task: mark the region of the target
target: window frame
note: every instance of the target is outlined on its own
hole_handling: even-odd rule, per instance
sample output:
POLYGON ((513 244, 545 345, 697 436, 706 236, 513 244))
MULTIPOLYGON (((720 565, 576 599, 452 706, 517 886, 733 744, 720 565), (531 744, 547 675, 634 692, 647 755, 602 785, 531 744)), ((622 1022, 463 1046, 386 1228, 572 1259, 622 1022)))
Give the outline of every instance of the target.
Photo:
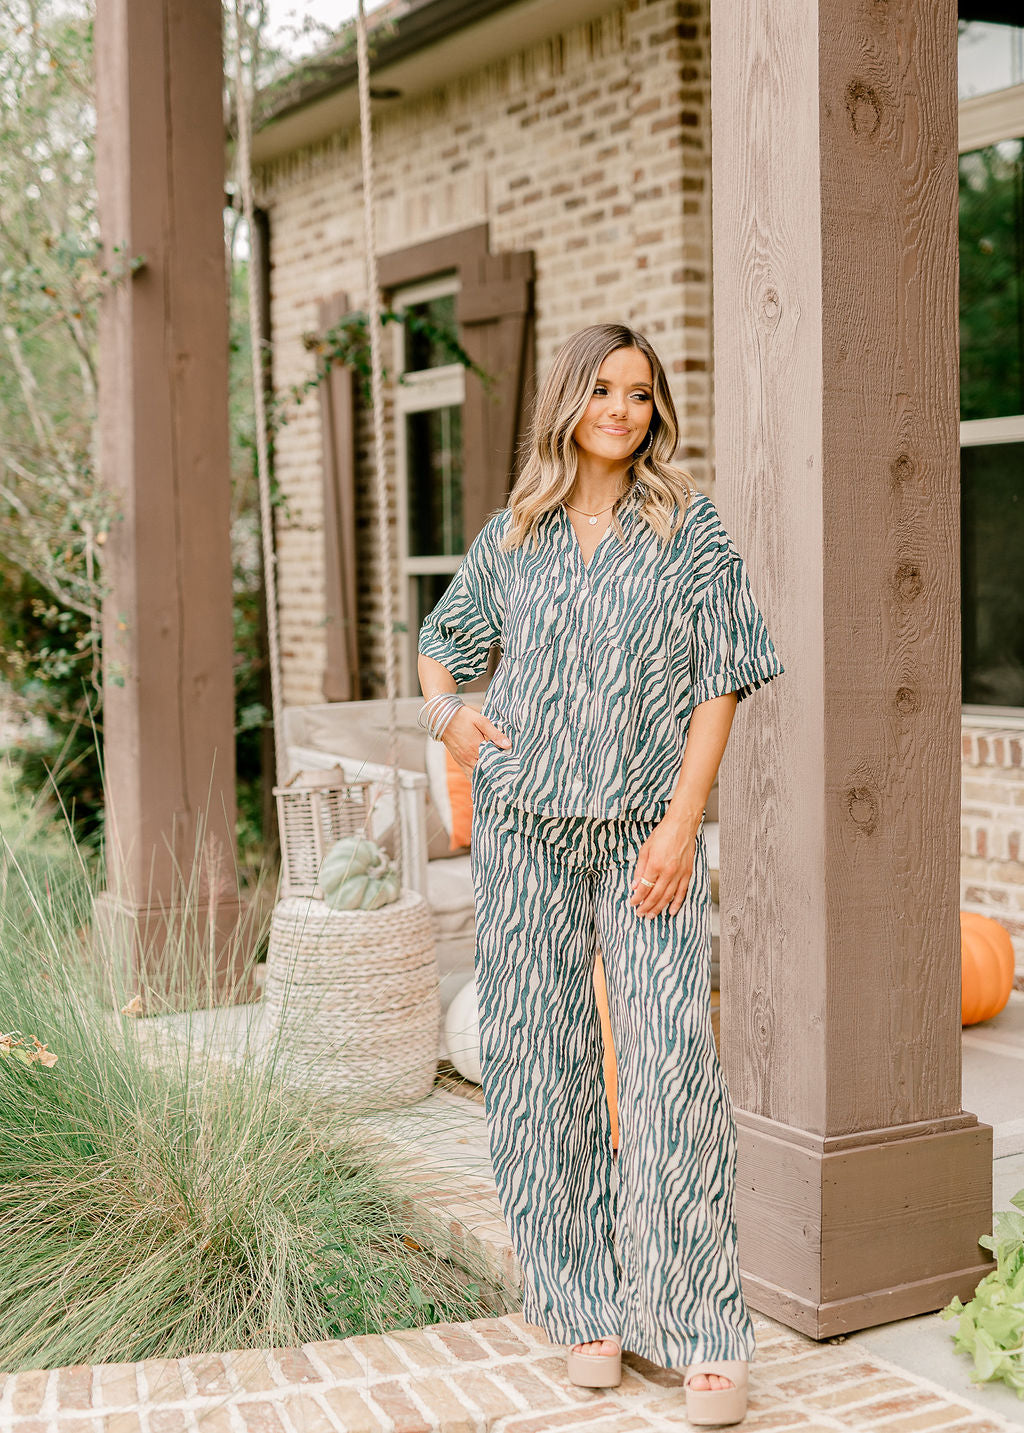
MULTIPOLYGON (((459 362, 421 370, 405 370, 405 328, 400 322, 394 326, 393 355, 394 386, 394 425, 398 564, 400 576, 399 618, 405 630, 405 658, 400 679, 405 694, 418 693, 418 625, 414 620, 418 578, 438 574, 455 575, 465 553, 428 557, 409 554, 408 455, 405 418, 410 414, 457 406, 465 410, 466 392, 465 367, 459 362)), ((390 308, 399 315, 413 305, 454 294, 457 303, 461 285, 458 269, 427 280, 407 283, 394 288, 390 308)))

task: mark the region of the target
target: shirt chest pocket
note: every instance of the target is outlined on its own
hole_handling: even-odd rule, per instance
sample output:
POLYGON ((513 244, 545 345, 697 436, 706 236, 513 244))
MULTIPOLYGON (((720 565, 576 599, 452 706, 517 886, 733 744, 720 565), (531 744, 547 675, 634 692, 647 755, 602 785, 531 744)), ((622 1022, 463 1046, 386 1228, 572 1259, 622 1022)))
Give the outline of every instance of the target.
POLYGON ((675 598, 676 584, 669 579, 659 579, 645 583, 635 582, 606 593, 604 605, 604 639, 628 663, 642 661, 651 672, 669 666, 680 641, 680 629, 675 598))

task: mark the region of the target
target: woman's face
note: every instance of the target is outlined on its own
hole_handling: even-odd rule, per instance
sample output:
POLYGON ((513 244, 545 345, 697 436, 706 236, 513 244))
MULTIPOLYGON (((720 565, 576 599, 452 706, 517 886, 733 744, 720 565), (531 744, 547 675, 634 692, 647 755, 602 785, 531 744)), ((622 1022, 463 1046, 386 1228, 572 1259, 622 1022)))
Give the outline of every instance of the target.
POLYGON ((573 439, 581 451, 608 462, 625 462, 644 441, 654 413, 651 366, 645 355, 634 348, 620 348, 610 353, 601 363, 588 406, 573 432, 573 439))

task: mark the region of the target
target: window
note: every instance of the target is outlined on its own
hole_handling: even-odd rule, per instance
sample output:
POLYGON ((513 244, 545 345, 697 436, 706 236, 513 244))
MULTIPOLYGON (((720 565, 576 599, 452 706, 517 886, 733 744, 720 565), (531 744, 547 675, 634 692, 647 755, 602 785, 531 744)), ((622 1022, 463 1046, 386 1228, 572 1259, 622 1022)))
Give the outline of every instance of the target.
POLYGON ((491 513, 506 503, 517 450, 534 392, 534 253, 528 250, 490 252, 488 225, 476 224, 379 256, 379 283, 390 307, 410 316, 405 326, 396 324, 392 367, 405 380, 395 385, 395 456, 401 577, 400 605, 407 632, 407 646, 400 679, 404 693, 420 692, 416 673, 419 625, 443 594, 471 542, 491 513), (466 370, 444 340, 455 336, 480 368, 466 370))
POLYGON ((959 164, 960 264, 960 355, 961 419, 967 422, 1024 414, 1024 138, 1014 138, 961 154, 959 164))
POLYGON ((1024 28, 978 20, 960 20, 958 28, 958 93, 961 100, 988 94, 1024 82, 1024 28))
POLYGON ((960 158, 959 167, 962 615, 962 693, 965 706, 1024 708, 1024 427, 1024 82, 1024 28, 970 23, 960 30, 960 158))
POLYGON ((454 275, 398 290, 391 301, 394 310, 406 316, 406 322, 395 326, 394 371, 402 376, 395 388, 396 420, 396 470, 398 474, 400 545, 407 647, 402 689, 410 695, 420 691, 416 671, 419 629, 425 615, 436 605, 464 556, 463 409, 465 398, 465 369, 460 362, 452 360, 440 334, 456 334, 455 302, 459 283, 454 275))

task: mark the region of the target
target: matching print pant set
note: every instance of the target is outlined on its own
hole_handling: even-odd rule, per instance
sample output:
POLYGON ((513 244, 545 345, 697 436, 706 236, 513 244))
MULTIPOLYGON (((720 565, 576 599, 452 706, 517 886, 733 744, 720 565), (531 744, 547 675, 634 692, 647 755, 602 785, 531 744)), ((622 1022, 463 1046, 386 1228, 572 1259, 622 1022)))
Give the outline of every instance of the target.
POLYGON ((472 866, 476 906, 476 973, 485 1107, 497 1193, 524 1276, 524 1317, 561 1345, 620 1334, 623 1347, 666 1367, 680 1368, 704 1358, 754 1358, 754 1328, 741 1291, 733 1206, 737 1135, 711 1025, 709 871, 703 824, 698 831, 690 885, 678 913, 640 917, 629 899, 639 850, 665 814, 679 774, 693 707, 732 690, 741 699, 784 671, 754 600, 745 566, 710 499, 694 495, 674 536, 663 541, 638 512, 641 489, 635 484, 614 509, 622 534, 609 524, 588 564, 564 508, 544 514, 536 543, 504 550, 509 510, 491 515, 419 633, 419 651, 441 662, 460 684, 483 674, 494 641, 502 653, 481 710, 512 742, 508 749, 483 741, 473 771, 472 866), (614 1166, 592 966, 601 950, 617 1066, 618 1157, 614 1166))

